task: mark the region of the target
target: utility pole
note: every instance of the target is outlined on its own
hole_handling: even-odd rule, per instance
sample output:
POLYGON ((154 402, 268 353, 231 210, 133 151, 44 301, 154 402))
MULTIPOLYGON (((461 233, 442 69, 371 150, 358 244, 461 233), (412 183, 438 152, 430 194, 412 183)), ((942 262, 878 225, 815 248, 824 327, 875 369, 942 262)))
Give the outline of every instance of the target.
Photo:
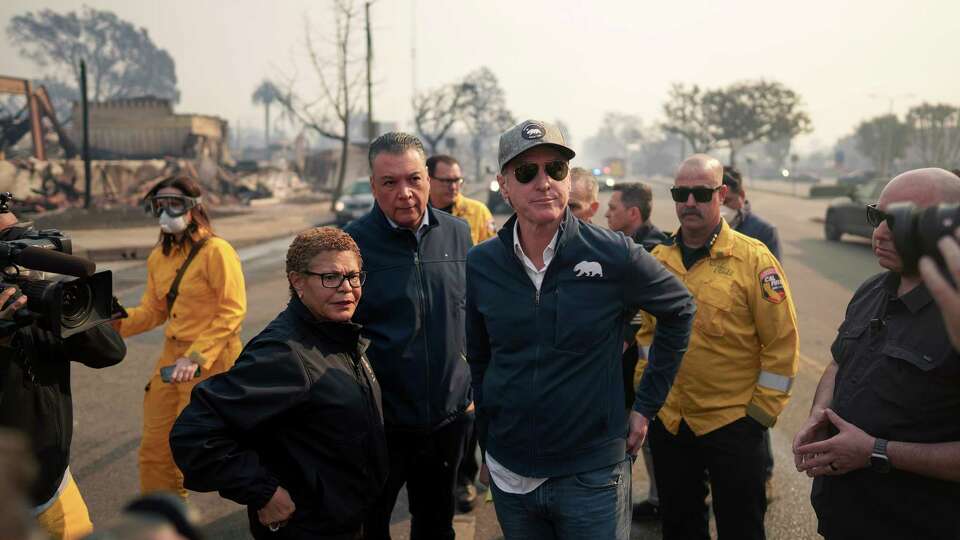
POLYGON ((373 54, 372 35, 370 23, 370 9, 372 2, 368 0, 365 4, 366 42, 366 74, 367 96, 367 130, 368 142, 372 142, 375 135, 375 125, 373 113, 372 82, 372 70, 373 54))
POLYGON ((89 125, 88 102, 86 67, 85 61, 81 60, 80 65, 80 82, 82 114, 82 158, 84 165, 84 182, 85 186, 84 201, 84 208, 89 209, 91 205, 91 197, 92 175, 90 158, 89 139, 89 125))

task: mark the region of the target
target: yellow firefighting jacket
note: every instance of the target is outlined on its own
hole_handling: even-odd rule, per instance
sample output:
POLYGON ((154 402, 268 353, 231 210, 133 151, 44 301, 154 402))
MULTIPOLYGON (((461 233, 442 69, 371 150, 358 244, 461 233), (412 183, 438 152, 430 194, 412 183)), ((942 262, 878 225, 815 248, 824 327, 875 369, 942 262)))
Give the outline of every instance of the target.
MULTIPOLYGON (((683 281, 696 300, 698 308, 689 345, 670 393, 658 416, 670 432, 677 433, 682 418, 696 435, 703 435, 748 415, 765 426, 772 427, 788 401, 793 381, 798 369, 799 343, 796 315, 789 286, 780 264, 763 243, 732 230, 724 221, 709 256, 699 261, 689 270, 685 269, 679 244, 659 245, 651 253, 683 281)), ((636 339, 641 347, 650 346, 656 322, 645 313, 636 339)), ((634 379, 638 381, 646 362, 640 361, 634 379)))
POLYGON ((452 213, 455 216, 465 220, 469 224, 471 232, 471 236, 474 246, 485 240, 496 235, 495 224, 491 212, 482 202, 458 194, 454 202, 452 213))
MULTIPOLYGON (((121 320, 120 334, 125 337, 145 332, 170 320, 165 329, 166 338, 184 346, 174 348, 185 351, 179 354, 194 361, 206 372, 220 357, 231 340, 238 340, 241 326, 246 310, 245 284, 239 256, 229 243, 218 237, 211 237, 201 249, 189 266, 179 286, 179 293, 171 314, 167 313, 166 296, 177 273, 189 253, 189 249, 175 249, 168 255, 164 255, 159 245, 152 251, 147 262, 148 273, 146 287, 139 306, 128 309, 129 317, 121 320)), ((177 358, 161 358, 157 366, 172 364, 177 358)), ((224 360, 232 362, 236 358, 224 360)))

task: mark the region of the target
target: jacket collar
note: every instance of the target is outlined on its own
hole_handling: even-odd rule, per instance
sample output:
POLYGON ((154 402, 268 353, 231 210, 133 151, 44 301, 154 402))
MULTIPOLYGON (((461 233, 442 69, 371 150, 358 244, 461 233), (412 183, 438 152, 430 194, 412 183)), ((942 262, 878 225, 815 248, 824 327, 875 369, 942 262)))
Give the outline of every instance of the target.
MULTIPOLYGON (((568 242, 580 237, 580 223, 568 208, 567 208, 561 221, 557 235, 555 250, 555 255, 559 253, 568 242)), ((514 229, 517 225, 517 215, 515 212, 497 233, 498 237, 508 251, 513 253, 513 243, 514 229)))
POLYGON ((369 340, 360 336, 361 325, 352 322, 336 322, 317 319, 299 298, 295 296, 289 300, 287 309, 299 322, 322 335, 325 339, 337 344, 356 349, 363 353, 369 345, 369 340))
MULTIPOLYGON (((920 284, 899 298, 899 299, 907 308, 912 314, 916 314, 920 311, 933 300, 929 290, 922 281, 920 284)), ((900 274, 888 270, 883 279, 877 283, 877 288, 883 288, 891 299, 898 298, 897 294, 901 279, 900 274)))
MULTIPOLYGON (((382 229, 389 231, 395 234, 402 234, 406 231, 415 235, 414 231, 402 228, 395 228, 389 221, 377 202, 375 200, 371 213, 374 222, 382 229)), ((428 203, 426 207, 427 219, 427 224, 425 227, 425 231, 436 227, 440 225, 432 206, 428 203)))
MULTIPOLYGON (((725 220, 721 219, 720 229, 714 238, 711 239, 712 243, 710 250, 710 258, 715 259, 724 257, 737 256, 734 250, 735 231, 732 230, 725 220)), ((680 243, 682 242, 681 229, 677 229, 677 231, 674 235, 672 244, 664 246, 667 251, 667 255, 663 262, 668 265, 674 270, 681 273, 687 273, 683 263, 682 254, 680 243)))

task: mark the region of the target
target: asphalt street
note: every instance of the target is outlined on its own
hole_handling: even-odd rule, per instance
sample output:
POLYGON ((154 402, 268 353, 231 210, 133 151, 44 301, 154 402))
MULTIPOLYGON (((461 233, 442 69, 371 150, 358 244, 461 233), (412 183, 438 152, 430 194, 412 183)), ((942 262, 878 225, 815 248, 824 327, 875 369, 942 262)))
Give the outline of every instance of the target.
MULTIPOLYGON (((842 244, 824 241, 821 226, 812 219, 823 214, 826 203, 750 190, 754 210, 779 227, 786 275, 793 293, 800 322, 802 360, 792 399, 773 432, 776 464, 775 481, 776 497, 767 514, 768 539, 817 538, 815 517, 809 503, 810 480, 793 469, 790 441, 805 419, 816 384, 829 359, 829 348, 853 290, 867 277, 879 271, 866 241, 846 239, 842 244)), ((161 328, 128 340, 128 356, 122 364, 105 370, 92 370, 75 364, 73 374, 75 426, 71 468, 90 509, 95 525, 104 525, 117 515, 124 504, 138 493, 137 456, 141 426, 143 390, 162 346, 161 328)), ((282 239, 241 250, 248 294, 248 315, 242 331, 244 340, 249 340, 284 307, 289 292, 282 269, 284 255, 290 239, 282 239)), ((192 494, 193 507, 198 511, 208 538, 248 538, 244 509, 213 494, 192 494)), ((501 539, 492 504, 483 504, 458 522, 458 538, 501 539)), ((116 281, 122 303, 128 305, 138 304, 146 274, 142 266, 119 271, 116 281)), ((664 230, 675 229, 677 222, 666 184, 655 184, 654 222, 664 230)), ((394 515, 394 538, 407 538, 410 522, 403 500, 394 515)), ((643 500, 647 481, 641 464, 634 467, 634 501, 643 500)), ((632 539, 660 538, 657 524, 634 524, 632 539)), ((601 209, 594 222, 605 226, 604 211, 610 194, 601 193, 601 209)))

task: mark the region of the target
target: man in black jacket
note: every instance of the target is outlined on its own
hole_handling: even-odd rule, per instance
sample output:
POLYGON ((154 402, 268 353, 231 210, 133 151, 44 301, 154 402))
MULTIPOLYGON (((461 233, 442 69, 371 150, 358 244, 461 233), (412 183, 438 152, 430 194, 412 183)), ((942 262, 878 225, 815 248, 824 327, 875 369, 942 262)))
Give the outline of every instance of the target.
POLYGON ((629 538, 631 458, 640 448, 649 425, 666 398, 687 346, 695 305, 685 286, 642 248, 623 236, 579 221, 567 208, 570 185, 568 161, 575 156, 556 126, 529 119, 501 134, 499 152, 501 190, 508 195, 517 213, 502 228, 496 241, 487 241, 470 251, 467 263, 467 357, 471 367, 480 443, 489 473, 498 519, 507 538, 558 539, 601 538, 629 538), (627 421, 620 364, 625 323, 641 308, 659 320, 650 360, 654 370, 645 372, 627 421))
POLYGON ((390 460, 390 471, 384 491, 363 531, 369 539, 388 539, 390 519, 400 489, 406 484, 409 501, 412 539, 453 539, 454 491, 464 440, 464 414, 470 402, 470 376, 464 357, 464 308, 466 252, 472 245, 468 223, 428 206, 429 184, 424 147, 417 137, 402 133, 386 133, 370 145, 371 186, 376 202, 372 210, 345 229, 359 244, 368 278, 354 318, 372 344, 367 353, 382 388, 384 417, 390 460))
MULTIPOLYGON (((102 368, 118 364, 126 355, 126 347, 117 332, 108 324, 103 324, 61 340, 50 332, 33 325, 18 329, 13 334, 0 338, 0 426, 19 430, 28 435, 40 470, 30 492, 32 509, 42 529, 53 538, 78 538, 93 530, 86 507, 68 468, 73 425, 73 415, 70 380, 71 360, 93 368, 102 368)), ((17 226, 17 219, 11 212, 0 213, 0 241, 13 239, 26 228, 17 226)), ((26 306, 26 296, 22 297, 0 312, 0 319, 11 320, 14 312, 26 306)), ((5 305, 15 291, 9 288, 0 294, 0 305, 5 305)))
MULTIPOLYGON (((669 238, 651 220, 653 194, 651 187, 640 182, 616 184, 606 214, 609 229, 623 233, 649 252, 669 238)), ((636 393, 633 387, 634 374, 641 352, 634 337, 639 329, 639 315, 636 321, 632 321, 625 335, 626 347, 622 356, 622 364, 626 407, 631 408, 636 393)), ((648 495, 646 500, 634 505, 632 518, 637 521, 655 520, 659 518, 659 499, 656 487, 652 457, 648 443, 643 445, 643 459, 649 481, 648 495)))

